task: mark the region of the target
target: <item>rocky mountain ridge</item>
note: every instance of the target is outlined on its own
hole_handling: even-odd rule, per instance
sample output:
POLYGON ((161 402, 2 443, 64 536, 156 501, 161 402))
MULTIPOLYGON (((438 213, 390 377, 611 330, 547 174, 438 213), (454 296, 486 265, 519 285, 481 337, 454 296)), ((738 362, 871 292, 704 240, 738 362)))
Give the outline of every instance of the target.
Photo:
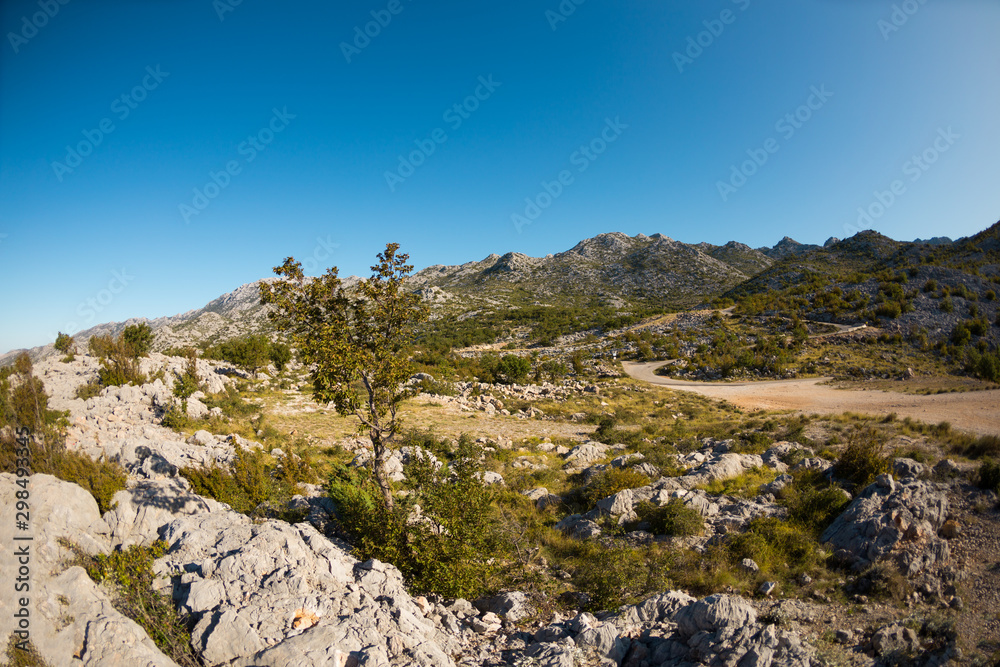
MULTIPOLYGON (((567 251, 538 258, 511 252, 453 266, 433 265, 419 271, 410 278, 410 285, 421 294, 434 309, 460 315, 485 307, 514 307, 531 303, 550 304, 604 305, 624 311, 637 306, 680 307, 693 306, 722 293, 753 284, 754 278, 776 270, 779 262, 811 257, 818 251, 854 251, 849 244, 869 231, 843 241, 829 239, 824 247, 800 243, 786 236, 771 248, 754 249, 735 240, 719 247, 708 243, 686 244, 661 234, 631 236, 614 231, 581 241, 567 251)), ((205 342, 212 342, 252 333, 274 333, 258 295, 260 280, 240 286, 197 309, 180 314, 152 319, 138 318, 100 324, 72 335, 83 345, 93 335, 115 335, 130 325, 146 323, 157 333, 154 348, 158 351, 205 342)), ((54 352, 51 344, 28 349, 35 360, 54 352)), ((944 236, 921 242, 944 248, 954 245, 944 236)), ((9 364, 22 349, 0 355, 0 365, 9 364)), ((343 279, 348 286, 361 279, 352 276, 343 279)))

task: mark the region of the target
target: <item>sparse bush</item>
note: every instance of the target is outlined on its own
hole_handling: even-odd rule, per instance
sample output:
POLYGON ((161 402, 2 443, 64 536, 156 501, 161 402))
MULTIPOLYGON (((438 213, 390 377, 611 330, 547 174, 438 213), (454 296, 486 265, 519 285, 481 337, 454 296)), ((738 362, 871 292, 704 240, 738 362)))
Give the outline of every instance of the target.
POLYGON ((288 345, 281 343, 271 343, 269 353, 269 358, 279 372, 283 371, 285 367, 292 357, 291 349, 288 345))
POLYGON ((328 484, 328 493, 337 508, 338 522, 351 538, 358 559, 376 558, 399 567, 413 593, 434 593, 448 597, 476 597, 497 586, 495 576, 510 546, 500 529, 501 522, 493 502, 495 491, 482 483, 478 477, 483 471, 476 445, 468 438, 461 438, 451 468, 436 469, 427 458, 414 457, 406 468, 408 497, 391 508, 386 505, 369 471, 337 466, 328 484), (415 510, 416 504, 421 508, 418 515, 415 510))
POLYGON ((75 347, 73 338, 67 334, 59 332, 54 345, 55 350, 59 351, 67 355, 71 354, 75 347))
POLYGON ((141 324, 126 326, 120 335, 120 339, 128 348, 132 356, 137 357, 143 357, 148 355, 151 349, 153 341, 153 334, 150 327, 146 322, 141 324))
POLYGON ((185 369, 183 373, 175 380, 173 390, 174 395, 182 399, 187 399, 194 393, 198 391, 201 380, 197 370, 197 352, 192 348, 186 348, 183 352, 183 356, 186 358, 185 369))
POLYGON ((649 478, 631 468, 620 468, 611 467, 596 474, 590 482, 580 492, 580 499, 586 507, 591 508, 600 500, 626 489, 638 488, 649 484, 649 478))
POLYGON ((977 485, 981 488, 1000 494, 1000 463, 989 460, 983 462, 980 466, 977 472, 977 485))
POLYGON ((782 503, 789 509, 789 520, 801 526, 817 538, 838 517, 851 501, 842 490, 826 482, 820 473, 807 473, 796 478, 795 482, 781 491, 782 503))
POLYGON ((798 525, 772 517, 753 519, 745 532, 735 535, 726 542, 726 548, 733 563, 738 563, 745 558, 750 558, 756 562, 763 572, 775 574, 782 572, 786 574, 814 566, 820 561, 815 539, 806 531, 798 525))
POLYGON ((886 449, 887 440, 884 434, 871 427, 857 427, 848 435, 847 446, 835 464, 834 471, 838 477, 852 481, 859 488, 863 488, 873 482, 878 475, 888 472, 891 467, 891 458, 886 449))
POLYGON ((993 457, 1000 458, 1000 436, 994 435, 987 435, 976 438, 969 437, 967 442, 960 442, 953 444, 952 451, 967 457, 975 459, 986 457, 993 457))
POLYGON ((680 536, 687 536, 701 534, 704 528, 704 521, 700 513, 695 509, 687 505, 680 499, 673 499, 661 506, 657 506, 649 502, 640 503, 636 508, 636 513, 641 521, 648 521, 651 525, 650 532, 657 535, 680 536))
POLYGON ((160 650, 181 667, 199 667, 202 663, 193 650, 187 619, 178 615, 171 598, 156 591, 153 586, 155 577, 153 570, 153 561, 167 552, 167 544, 158 540, 148 547, 134 545, 123 550, 91 557, 76 549, 77 556, 93 581, 106 584, 113 591, 112 602, 117 610, 140 625, 160 650))
POLYGON ((234 458, 228 466, 224 467, 216 465, 209 468, 182 468, 180 472, 191 484, 196 493, 213 498, 229 505, 236 511, 246 514, 254 514, 258 509, 265 510, 267 504, 278 506, 285 504, 295 492, 295 487, 281 478, 277 465, 270 456, 261 450, 236 447, 234 458))
POLYGON ((588 595, 589 601, 586 606, 592 611, 613 610, 625 604, 640 602, 642 598, 670 587, 669 574, 672 564, 671 555, 654 547, 634 548, 618 542, 606 543, 587 541, 579 545, 579 563, 574 569, 573 583, 588 595))

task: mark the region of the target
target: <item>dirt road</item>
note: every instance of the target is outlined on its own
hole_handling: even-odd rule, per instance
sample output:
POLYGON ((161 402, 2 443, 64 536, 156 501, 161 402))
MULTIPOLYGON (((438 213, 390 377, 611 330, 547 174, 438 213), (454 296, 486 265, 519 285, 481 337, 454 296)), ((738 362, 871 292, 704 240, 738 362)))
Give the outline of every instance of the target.
POLYGON ((879 416, 894 413, 900 417, 908 417, 928 423, 950 422, 953 427, 978 434, 1000 434, 1000 390, 927 395, 915 395, 874 390, 870 391, 853 391, 836 389, 827 385, 820 385, 827 379, 822 378, 753 382, 714 383, 682 381, 655 375, 654 371, 665 362, 639 363, 623 362, 624 370, 633 378, 651 383, 725 400, 745 409, 789 410, 815 414, 836 414, 848 411, 879 416))

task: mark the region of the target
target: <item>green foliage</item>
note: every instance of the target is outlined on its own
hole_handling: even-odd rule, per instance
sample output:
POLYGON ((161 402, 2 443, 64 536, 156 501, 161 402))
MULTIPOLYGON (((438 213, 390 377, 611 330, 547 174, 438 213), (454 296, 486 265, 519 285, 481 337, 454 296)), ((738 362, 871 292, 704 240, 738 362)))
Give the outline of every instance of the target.
POLYGON ((886 448, 887 438, 883 433, 869 426, 859 427, 853 429, 847 437, 847 446, 836 462, 834 472, 838 477, 849 480, 860 488, 864 488, 874 481, 878 475, 888 472, 891 467, 891 457, 886 448))
POLYGON ((227 361, 246 371, 252 378, 260 368, 266 365, 272 352, 272 345, 268 338, 262 335, 250 335, 238 338, 234 338, 207 349, 205 353, 208 357, 227 361))
POLYGON ((988 435, 975 438, 969 437, 967 441, 961 441, 953 444, 951 449, 955 452, 967 457, 975 459, 986 457, 993 457, 1000 458, 1000 436, 994 435, 988 435))
POLYGON ((292 355, 291 349, 288 345, 281 343, 271 343, 269 353, 269 358, 279 372, 283 371, 288 362, 291 361, 292 355))
POLYGON ((574 584, 589 596, 588 608, 593 611, 616 609, 625 604, 633 604, 650 595, 668 589, 671 585, 669 577, 673 562, 669 553, 655 547, 635 548, 616 541, 605 543, 598 541, 584 541, 579 544, 578 564, 574 569, 574 584))
POLYGON ((5 426, 29 428, 33 431, 38 432, 62 423, 65 413, 48 409, 49 395, 45 392, 43 380, 33 376, 33 367, 30 357, 27 353, 22 353, 17 358, 13 367, 9 367, 0 378, 0 429, 5 426))
POLYGON ((969 372, 981 379, 1000 383, 1000 351, 987 351, 981 352, 975 349, 969 349, 966 354, 965 368, 969 372))
POLYGON ((207 468, 182 468, 180 474, 189 480, 195 493, 213 498, 229 505, 236 511, 250 515, 272 512, 288 502, 296 492, 295 482, 312 477, 307 468, 303 469, 302 464, 287 457, 283 464, 275 461, 262 450, 236 447, 233 459, 228 466, 217 465, 207 468))
POLYGON ((648 485, 650 481, 648 477, 630 468, 610 467, 594 475, 591 480, 580 492, 580 499, 587 508, 591 508, 600 500, 615 494, 623 490, 637 488, 648 485))
POLYGON ((153 341, 153 334, 150 326, 146 323, 141 324, 126 326, 120 336, 121 341, 126 345, 134 357, 143 357, 148 355, 151 349, 153 341))
POLYGON ((592 436, 593 439, 606 444, 625 444, 631 446, 637 447, 641 445, 643 436, 641 432, 624 429, 619 427, 617 417, 603 416, 598 423, 598 427, 592 436))
POLYGON ((29 639, 24 644, 19 636, 11 634, 8 640, 5 654, 7 667, 48 667, 48 663, 46 663, 36 648, 29 639))
POLYGON ((680 499, 673 499, 661 506, 657 506, 649 502, 640 503, 636 508, 636 513, 641 521, 648 521, 651 525, 650 532, 656 535, 685 536, 701 534, 704 529, 704 521, 700 513, 695 509, 687 505, 680 499))
POLYGON ((531 370, 531 363, 529 359, 509 354, 500 358, 496 366, 494 373, 496 378, 501 382, 505 384, 510 384, 523 383, 531 370))
POLYGON ((174 395, 182 399, 187 399, 194 393, 199 390, 201 379, 197 370, 197 352, 192 348, 187 348, 183 351, 183 355, 186 359, 184 372, 175 380, 173 390, 174 395))
POLYGON ((143 331, 148 331, 148 324, 127 327, 123 333, 113 339, 110 335, 90 337, 89 346, 91 354, 99 358, 101 366, 98 372, 98 380, 101 386, 140 385, 146 383, 146 377, 141 373, 138 358, 139 352, 146 343, 143 331), (129 332, 130 339, 126 338, 125 332, 129 332))
POLYGON ((826 481, 820 472, 807 472, 797 476, 794 482, 781 491, 781 502, 789 509, 789 520, 808 531, 817 539, 846 507, 850 501, 848 497, 842 490, 826 481))
POLYGON ((125 488, 126 472, 116 463, 94 460, 80 452, 66 450, 62 428, 66 414, 48 409, 48 398, 41 380, 31 376, 31 359, 24 355, 14 365, 19 371, 13 378, 0 376, 0 471, 13 473, 17 470, 18 445, 12 428, 27 427, 32 433, 28 445, 32 472, 52 475, 60 479, 80 485, 94 496, 102 514, 111 508, 113 494, 125 488))
POLYGON ((981 488, 1000 494, 1000 463, 995 461, 987 460, 982 463, 977 472, 977 485, 981 488))
POLYGON ((298 349, 304 363, 310 366, 314 399, 320 402, 334 401, 341 412, 355 415, 360 420, 359 430, 367 433, 373 444, 372 472, 387 507, 392 509, 393 499, 384 464, 398 429, 397 406, 407 394, 404 384, 413 371, 407 353, 415 324, 427 318, 427 310, 417 295, 404 290, 404 284, 413 267, 407 264, 408 255, 397 254, 398 244, 390 243, 378 257, 379 263, 372 267, 372 275, 350 291, 344 289, 334 267, 318 279, 306 280, 300 263, 290 257, 274 272, 285 279, 274 283, 261 282, 261 302, 275 307, 268 315, 279 329, 288 333, 298 349))
POLYGON ((351 536, 358 559, 374 558, 391 563, 400 569, 413 593, 434 593, 447 597, 476 597, 496 586, 496 575, 511 547, 500 528, 502 522, 494 503, 496 491, 479 481, 483 471, 478 447, 467 438, 462 438, 451 466, 436 469, 428 457, 414 456, 406 469, 408 492, 407 501, 391 508, 386 505, 369 471, 336 466, 328 484, 328 494, 336 506, 340 525, 351 536), (420 514, 414 513, 419 504, 420 514))
POLYGON ((68 355, 75 347, 73 338, 67 334, 59 332, 56 339, 54 346, 56 350, 68 355))
POLYGON ((756 562, 763 572, 772 574, 783 573, 787 574, 793 571, 809 568, 819 563, 820 557, 815 540, 810 533, 799 526, 774 517, 753 519, 744 533, 733 535, 726 543, 726 548, 733 563, 738 563, 745 558, 750 558, 756 562))
POLYGON ((193 649, 186 619, 179 616, 174 607, 171 598, 155 591, 153 585, 155 578, 153 562, 167 552, 167 543, 158 540, 149 547, 135 545, 123 550, 91 558, 78 551, 78 557, 82 558, 88 574, 96 583, 103 583, 113 591, 113 604, 117 610, 140 625, 161 651, 181 667, 197 667, 202 664, 193 649))
POLYGON ((732 495, 749 498, 756 496, 761 485, 772 482, 777 476, 777 472, 769 468, 755 467, 735 477, 713 480, 704 486, 705 491, 714 495, 732 495))

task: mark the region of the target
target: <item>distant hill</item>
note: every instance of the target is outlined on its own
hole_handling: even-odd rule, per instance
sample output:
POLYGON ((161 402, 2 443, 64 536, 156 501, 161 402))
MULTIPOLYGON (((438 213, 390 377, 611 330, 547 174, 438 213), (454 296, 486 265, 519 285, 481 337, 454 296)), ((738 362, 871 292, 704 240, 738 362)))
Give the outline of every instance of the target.
MULTIPOLYGON (((536 305, 604 307, 625 312, 637 309, 679 309, 694 306, 722 295, 737 299, 759 294, 801 288, 802 281, 822 275, 829 284, 849 288, 849 273, 869 274, 901 267, 928 265, 935 268, 918 268, 917 277, 935 276, 948 286, 964 282, 981 287, 990 281, 1000 256, 1000 223, 969 239, 955 241, 942 237, 910 243, 897 242, 870 230, 846 240, 829 239, 824 246, 802 244, 786 236, 773 247, 755 249, 735 241, 719 246, 706 243, 684 244, 661 234, 629 236, 618 231, 583 240, 564 252, 537 259, 514 251, 455 266, 432 265, 412 275, 409 285, 431 305, 434 318, 449 315, 469 317, 480 311, 536 305), (982 277, 974 273, 985 266, 982 277)), ((259 280, 241 286, 198 309, 181 314, 149 320, 138 318, 101 324, 73 335, 81 346, 93 335, 116 334, 129 325, 147 321, 156 333, 154 349, 160 350, 203 342, 212 342, 250 333, 274 333, 259 300, 259 280)), ((53 352, 51 344, 29 350, 35 359, 53 352)), ((0 356, 0 364, 9 363, 21 350, 0 356)), ((344 279, 347 285, 360 279, 353 276, 344 279)), ((821 311, 805 308, 815 316, 822 316, 821 311)))

